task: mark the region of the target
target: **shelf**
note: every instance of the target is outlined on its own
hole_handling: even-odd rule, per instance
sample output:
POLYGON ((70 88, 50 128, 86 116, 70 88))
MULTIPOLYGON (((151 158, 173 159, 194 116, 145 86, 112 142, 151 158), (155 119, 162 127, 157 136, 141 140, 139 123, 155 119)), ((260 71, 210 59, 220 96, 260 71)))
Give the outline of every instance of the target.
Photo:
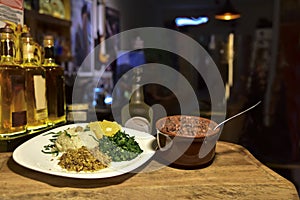
POLYGON ((28 10, 26 9, 24 10, 25 22, 30 20, 30 21, 34 20, 38 23, 45 23, 49 25, 51 25, 60 26, 71 27, 71 21, 69 20, 60 19, 52 16, 51 15, 41 14, 36 11, 32 10, 28 10))
POLYGON ((71 26, 72 24, 70 20, 62 19, 45 14, 41 14, 37 11, 36 10, 32 10, 24 9, 24 24, 26 24, 30 29, 31 34, 35 40, 36 41, 40 44, 42 45, 44 36, 50 34, 48 35, 53 35, 54 37, 64 50, 63 54, 57 55, 56 61, 60 63, 68 61, 70 61, 72 58, 70 54, 71 48, 71 26))

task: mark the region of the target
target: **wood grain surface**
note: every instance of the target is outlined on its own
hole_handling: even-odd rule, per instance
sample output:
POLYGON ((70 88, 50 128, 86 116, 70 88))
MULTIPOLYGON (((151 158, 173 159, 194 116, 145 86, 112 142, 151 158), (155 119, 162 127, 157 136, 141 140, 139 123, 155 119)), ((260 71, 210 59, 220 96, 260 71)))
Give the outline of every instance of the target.
POLYGON ((41 173, 25 168, 17 164, 12 158, 12 153, 0 153, 0 184, 1 188, 0 197, 1 200, 21 199, 40 200, 52 200, 73 199, 77 200, 98 199, 196 199, 271 199, 299 199, 295 186, 291 182, 287 180, 268 168, 257 160, 244 148, 238 145, 224 142, 218 142, 217 146, 215 159, 211 165, 200 169, 179 169, 167 166, 154 170, 150 170, 150 166, 160 166, 155 157, 141 168, 142 173, 130 173, 111 178, 86 180, 60 177, 41 173))

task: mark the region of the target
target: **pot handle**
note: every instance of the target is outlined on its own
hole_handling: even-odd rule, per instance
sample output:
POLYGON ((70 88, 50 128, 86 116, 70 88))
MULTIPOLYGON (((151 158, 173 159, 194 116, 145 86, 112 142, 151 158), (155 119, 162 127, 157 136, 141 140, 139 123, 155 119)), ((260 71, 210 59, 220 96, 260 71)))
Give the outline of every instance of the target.
POLYGON ((161 131, 157 131, 156 139, 158 147, 159 150, 161 151, 165 151, 171 148, 173 144, 173 139, 169 136, 165 134, 160 132, 161 131))

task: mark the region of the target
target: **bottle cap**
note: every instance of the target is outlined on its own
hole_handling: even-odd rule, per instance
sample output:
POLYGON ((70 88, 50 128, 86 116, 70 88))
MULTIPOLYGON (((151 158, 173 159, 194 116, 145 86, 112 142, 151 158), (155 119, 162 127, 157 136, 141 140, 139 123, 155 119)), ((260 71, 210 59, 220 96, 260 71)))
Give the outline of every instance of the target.
POLYGON ((45 47, 49 47, 54 45, 54 39, 52 35, 45 35, 44 37, 43 44, 45 47))
POLYGON ((31 34, 28 32, 23 32, 21 35, 21 37, 26 38, 24 37, 28 38, 31 38, 31 34))
POLYGON ((12 33, 13 35, 14 32, 10 27, 6 25, 5 27, 0 28, 0 32, 3 33, 12 33))
POLYGON ((1 28, 0 27, 1 38, 6 39, 14 39, 14 33, 13 29, 12 29, 8 26, 6 25, 5 27, 1 28))

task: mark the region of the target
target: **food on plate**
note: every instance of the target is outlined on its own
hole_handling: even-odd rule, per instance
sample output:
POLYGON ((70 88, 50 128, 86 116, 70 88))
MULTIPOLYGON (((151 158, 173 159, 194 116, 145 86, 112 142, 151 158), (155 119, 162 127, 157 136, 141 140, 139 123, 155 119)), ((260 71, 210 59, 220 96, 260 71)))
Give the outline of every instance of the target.
POLYGON ((123 131, 118 123, 105 120, 101 122, 91 122, 83 127, 81 126, 76 126, 56 133, 52 132, 47 134, 53 134, 53 136, 50 140, 52 144, 44 146, 43 153, 55 153, 62 156, 59 157, 59 165, 63 168, 69 171, 96 171, 108 167, 112 161, 116 162, 132 160, 142 153, 143 151, 133 136, 131 136, 123 131))
POLYGON ((99 121, 94 121, 96 122, 91 122, 88 124, 88 128, 89 127, 91 131, 93 131, 98 139, 101 139, 103 137, 104 133, 100 126, 101 125, 97 122, 99 121))
POLYGON ((59 165, 63 168, 69 171, 94 171, 102 169, 108 167, 112 159, 107 155, 101 152, 99 148, 99 143, 95 134, 93 131, 84 130, 84 128, 80 126, 76 127, 67 129, 61 133, 57 138, 55 142, 55 146, 59 152, 63 152, 62 156, 59 159, 59 165))
POLYGON ((104 120, 102 121, 89 122, 88 126, 96 135, 98 139, 101 139, 103 135, 108 136, 112 136, 117 133, 117 132, 121 130, 121 127, 117 122, 113 121, 104 120))
POLYGON ((60 152, 64 152, 70 149, 73 150, 81 148, 82 146, 86 146, 89 149, 91 149, 98 146, 98 143, 96 139, 95 141, 96 136, 94 132, 92 131, 88 131, 84 130, 82 126, 76 126, 78 127, 70 128, 68 129, 59 134, 55 142, 56 149, 57 148, 60 152))
POLYGON ((103 136, 103 137, 99 142, 99 147, 101 151, 109 155, 112 159, 112 161, 116 161, 116 162, 120 161, 124 161, 133 159, 143 152, 139 145, 135 140, 133 136, 130 136, 123 131, 118 131, 115 135, 111 137, 103 136))
POLYGON ((109 157, 105 154, 104 154, 99 151, 97 151, 97 159, 94 154, 93 154, 84 146, 83 146, 78 149, 69 149, 59 158, 59 162, 58 164, 63 168, 69 171, 74 171, 78 172, 83 171, 87 172, 88 171, 95 171, 108 167, 111 161, 110 157, 109 157))

